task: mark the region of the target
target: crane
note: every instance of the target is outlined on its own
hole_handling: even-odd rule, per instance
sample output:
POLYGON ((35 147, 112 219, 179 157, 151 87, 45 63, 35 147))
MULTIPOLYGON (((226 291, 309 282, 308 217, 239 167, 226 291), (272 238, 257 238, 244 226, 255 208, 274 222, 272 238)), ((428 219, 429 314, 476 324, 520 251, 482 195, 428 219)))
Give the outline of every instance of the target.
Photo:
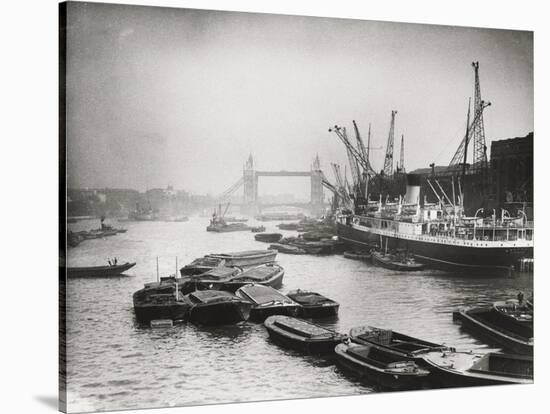
POLYGON ((474 69, 474 80, 475 84, 474 99, 474 114, 481 110, 478 120, 473 126, 473 167, 474 171, 484 173, 488 167, 486 150, 487 150, 485 139, 484 122, 483 117, 482 106, 483 102, 481 96, 479 74, 479 62, 471 62, 474 69))
POLYGON ((337 188, 338 188, 342 198, 344 202, 347 206, 351 205, 351 199, 347 190, 346 185, 342 177, 340 168, 339 164, 331 163, 336 181, 337 188))
POLYGON ((463 172, 465 168, 467 156, 467 150, 469 141, 471 140, 475 133, 474 131, 474 127, 482 116, 483 112, 485 108, 492 104, 489 102, 481 101, 481 104, 479 108, 475 109, 475 114, 474 118, 471 123, 467 126, 466 133, 462 141, 454 155, 447 169, 449 171, 453 171, 457 170, 462 161, 463 164, 463 172))
POLYGON ((345 127, 340 127, 336 125, 332 128, 329 128, 329 132, 335 132, 336 134, 344 144, 351 154, 356 160, 357 162, 363 170, 368 171, 368 175, 377 175, 377 173, 372 169, 367 161, 360 153, 349 141, 345 132, 345 127))
POLYGON ((229 197, 242 186, 244 181, 242 176, 241 178, 230 187, 216 198, 218 200, 223 200, 229 197))
POLYGON ((383 171, 384 175, 388 176, 392 175, 393 171, 393 158, 394 136, 395 120, 395 116, 398 112, 396 110, 392 110, 391 115, 391 120, 387 143, 386 152, 383 171))

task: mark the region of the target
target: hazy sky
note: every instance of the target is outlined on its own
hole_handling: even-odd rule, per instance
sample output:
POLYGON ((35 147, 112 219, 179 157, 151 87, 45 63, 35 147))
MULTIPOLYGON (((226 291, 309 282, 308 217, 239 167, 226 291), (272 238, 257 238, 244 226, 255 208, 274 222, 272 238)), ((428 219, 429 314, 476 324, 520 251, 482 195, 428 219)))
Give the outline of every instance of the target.
MULTIPOLYGON (((171 185, 198 193, 220 193, 241 177, 243 164, 252 152, 259 170, 308 170, 315 154, 319 154, 324 172, 332 180, 331 162, 346 163, 345 148, 328 127, 335 124, 346 125, 352 137, 352 119, 356 120, 366 140, 369 121, 372 125, 372 146, 384 148, 373 152, 372 163, 381 170, 392 108, 397 110, 394 160, 398 160, 401 133, 405 135, 405 167, 410 170, 431 164, 447 165, 464 135, 468 97, 473 95, 473 60, 479 60, 482 96, 493 103, 485 112, 485 129, 489 149, 491 140, 522 136, 533 130, 533 36, 528 32, 261 14, 96 4, 70 3, 68 13, 67 121, 68 177, 70 187, 120 187, 141 189, 171 185)), ((309 192, 307 179, 261 178, 260 192, 309 192)))

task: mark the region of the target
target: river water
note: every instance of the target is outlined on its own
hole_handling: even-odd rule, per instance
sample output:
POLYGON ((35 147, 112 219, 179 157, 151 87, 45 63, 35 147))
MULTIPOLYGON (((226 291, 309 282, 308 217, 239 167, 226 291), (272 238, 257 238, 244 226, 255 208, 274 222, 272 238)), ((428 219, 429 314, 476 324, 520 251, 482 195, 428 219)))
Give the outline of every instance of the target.
MULTIPOLYGON (((250 232, 212 233, 204 231, 209 218, 193 217, 187 222, 143 222, 113 223, 128 228, 126 233, 103 239, 89 240, 68 251, 68 266, 105 265, 108 258, 117 257, 119 262, 134 261, 138 263, 126 276, 108 279, 69 279, 67 287, 67 399, 69 412, 147 408, 229 402, 335 396, 376 392, 376 388, 358 382, 343 374, 330 359, 304 355, 274 346, 262 324, 247 322, 232 326, 205 328, 184 324, 161 330, 138 327, 133 313, 132 294, 146 283, 156 279, 156 259, 158 255, 161 276, 175 273, 177 256, 180 267, 205 254, 252 249, 268 248, 266 244, 256 242, 250 232)), ((414 273, 397 273, 336 255, 330 256, 300 256, 279 254, 276 261, 285 268, 283 293, 297 288, 314 290, 341 303, 338 318, 317 321, 322 325, 344 333, 354 326, 367 324, 392 329, 428 340, 482 352, 493 350, 462 331, 452 320, 452 311, 463 305, 485 304, 516 296, 520 289, 527 295, 532 292, 533 278, 528 273, 514 277, 477 279, 428 270, 414 273)), ((84 221, 69 225, 74 230, 97 228, 100 221, 84 221)), ((277 230, 275 222, 269 222, 266 229, 293 236, 297 232, 277 230)))

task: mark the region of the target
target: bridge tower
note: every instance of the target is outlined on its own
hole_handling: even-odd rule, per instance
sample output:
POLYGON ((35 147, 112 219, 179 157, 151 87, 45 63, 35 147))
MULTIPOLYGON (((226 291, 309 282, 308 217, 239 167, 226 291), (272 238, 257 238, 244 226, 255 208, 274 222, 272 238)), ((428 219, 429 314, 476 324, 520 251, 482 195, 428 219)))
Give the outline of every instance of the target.
POLYGON ((255 172, 254 167, 254 163, 251 153, 243 169, 243 212, 250 215, 254 215, 257 214, 258 206, 258 179, 255 172))
POLYGON ((321 170, 320 161, 318 155, 316 155, 311 168, 311 214, 315 216, 319 216, 323 214, 324 210, 324 200, 323 185, 322 181, 323 177, 323 174, 321 170))

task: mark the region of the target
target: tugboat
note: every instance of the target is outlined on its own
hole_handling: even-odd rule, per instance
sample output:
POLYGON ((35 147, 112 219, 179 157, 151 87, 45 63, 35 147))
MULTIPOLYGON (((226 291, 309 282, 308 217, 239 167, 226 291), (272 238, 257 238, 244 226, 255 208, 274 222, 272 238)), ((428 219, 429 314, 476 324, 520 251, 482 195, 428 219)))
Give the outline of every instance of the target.
POLYGON ((215 211, 212 216, 210 223, 207 227, 206 230, 210 232, 224 232, 245 231, 249 231, 251 228, 242 222, 236 222, 228 223, 224 218, 225 213, 229 207, 229 203, 228 203, 225 210, 222 215, 221 209, 221 205, 219 205, 218 212, 215 211))
POLYGON ((400 257, 396 255, 392 254, 386 254, 381 252, 373 251, 372 250, 371 257, 373 264, 383 267, 387 269, 401 271, 416 271, 421 270, 425 268, 424 264, 415 262, 414 258, 408 257, 400 257))

